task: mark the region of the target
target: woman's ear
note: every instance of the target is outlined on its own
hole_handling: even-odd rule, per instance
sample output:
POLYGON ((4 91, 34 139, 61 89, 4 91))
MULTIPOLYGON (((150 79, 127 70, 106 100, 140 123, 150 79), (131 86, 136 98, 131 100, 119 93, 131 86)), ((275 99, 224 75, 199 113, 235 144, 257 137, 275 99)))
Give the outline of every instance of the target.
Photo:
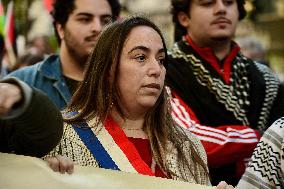
POLYGON ((179 12, 177 16, 178 16, 178 20, 181 26, 186 27, 184 28, 188 28, 190 20, 189 15, 184 12, 179 12))

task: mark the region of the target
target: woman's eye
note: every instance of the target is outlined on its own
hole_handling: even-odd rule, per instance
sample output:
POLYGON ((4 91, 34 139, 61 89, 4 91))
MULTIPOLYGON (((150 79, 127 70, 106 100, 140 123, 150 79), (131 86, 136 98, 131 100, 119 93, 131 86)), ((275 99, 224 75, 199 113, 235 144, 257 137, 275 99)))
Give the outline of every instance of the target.
POLYGON ((159 64, 164 65, 165 61, 165 59, 159 59, 158 62, 159 60, 159 64))
POLYGON ((232 0, 226 0, 225 3, 227 5, 231 5, 235 2, 232 0))
POLYGON ((134 58, 139 62, 144 62, 146 59, 147 58, 143 55, 141 55, 134 58))

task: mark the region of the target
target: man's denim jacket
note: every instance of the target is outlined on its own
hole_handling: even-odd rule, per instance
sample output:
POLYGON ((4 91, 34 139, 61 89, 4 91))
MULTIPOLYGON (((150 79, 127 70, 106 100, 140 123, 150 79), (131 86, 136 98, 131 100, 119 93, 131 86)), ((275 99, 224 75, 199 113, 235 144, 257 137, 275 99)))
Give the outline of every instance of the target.
POLYGON ((60 59, 58 55, 51 55, 45 60, 34 65, 23 68, 15 71, 6 76, 5 78, 10 77, 16 77, 25 82, 31 86, 39 89, 48 95, 50 99, 54 102, 57 107, 61 110, 66 107, 67 103, 71 100, 71 95, 62 73, 60 59))

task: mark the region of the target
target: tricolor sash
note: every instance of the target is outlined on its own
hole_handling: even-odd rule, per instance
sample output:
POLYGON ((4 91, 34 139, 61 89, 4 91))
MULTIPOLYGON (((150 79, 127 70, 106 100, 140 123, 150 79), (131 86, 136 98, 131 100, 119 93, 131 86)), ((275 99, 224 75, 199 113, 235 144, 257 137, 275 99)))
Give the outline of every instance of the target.
MULTIPOLYGON (((92 125, 96 123, 94 119, 85 123, 76 124, 72 124, 72 126, 80 138, 97 161, 101 168, 109 169, 118 170, 126 172, 138 173, 140 174, 154 176, 154 174, 149 166, 144 162, 139 153, 133 144, 129 140, 122 129, 118 126, 116 122, 109 116, 105 122, 104 126, 96 132, 92 129, 92 125)), ((75 115, 77 113, 72 111, 71 115, 75 115)))

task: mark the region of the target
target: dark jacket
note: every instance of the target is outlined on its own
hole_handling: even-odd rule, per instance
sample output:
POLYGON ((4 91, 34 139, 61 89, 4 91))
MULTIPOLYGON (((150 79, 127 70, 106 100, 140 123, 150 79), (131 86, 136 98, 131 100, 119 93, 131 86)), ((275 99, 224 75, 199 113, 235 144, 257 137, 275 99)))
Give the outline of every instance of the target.
POLYGON ((21 154, 22 155, 27 155, 39 157, 42 157, 54 148, 60 140, 63 133, 63 121, 61 113, 56 107, 49 99, 47 96, 38 90, 31 88, 23 82, 18 81, 18 80, 14 78, 7 81, 10 83, 15 83, 22 88, 23 95, 24 101, 20 106, 15 109, 8 115, 4 117, 0 117, 0 152, 21 154), (40 122, 42 124, 35 124, 40 122))

